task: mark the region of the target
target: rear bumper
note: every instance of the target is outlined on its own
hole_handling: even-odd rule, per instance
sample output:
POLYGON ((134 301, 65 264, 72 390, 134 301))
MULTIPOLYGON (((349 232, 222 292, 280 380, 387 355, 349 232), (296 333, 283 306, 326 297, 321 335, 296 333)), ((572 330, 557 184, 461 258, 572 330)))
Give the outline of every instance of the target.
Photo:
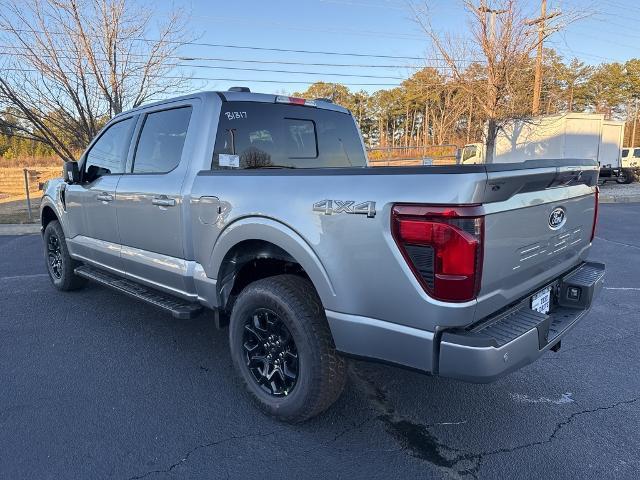
POLYGON ((592 301, 602 288, 605 268, 603 264, 587 262, 559 277, 546 286, 552 286, 554 304, 549 316, 530 310, 530 299, 535 290, 515 305, 465 329, 448 330, 440 334, 376 319, 325 310, 337 350, 350 356, 392 364, 403 367, 477 383, 487 383, 531 363, 545 352, 558 344, 566 333, 587 313, 592 301), (580 288, 579 299, 573 300, 568 299, 568 289, 572 286, 580 288))
POLYGON ((588 311, 593 300, 602 289, 605 271, 603 263, 586 262, 550 284, 552 291, 553 307, 548 315, 535 312, 530 309, 530 296, 513 306, 464 330, 450 331, 443 333, 439 345, 438 363, 433 370, 440 375, 478 383, 487 383, 518 369, 534 361, 546 351, 558 345, 564 335, 571 330, 588 311))

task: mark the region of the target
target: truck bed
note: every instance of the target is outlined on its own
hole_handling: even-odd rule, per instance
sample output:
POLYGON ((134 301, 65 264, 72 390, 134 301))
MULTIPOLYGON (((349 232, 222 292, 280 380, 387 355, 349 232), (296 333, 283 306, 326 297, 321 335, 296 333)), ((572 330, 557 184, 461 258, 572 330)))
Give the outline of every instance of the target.
MULTIPOLYGON (((192 198, 214 195, 219 199, 221 216, 215 225, 205 225, 193 214, 194 237, 200 244, 192 246, 194 252, 208 252, 204 245, 225 241, 225 233, 249 218, 260 218, 275 222, 301 239, 317 258, 330 286, 319 291, 326 310, 373 318, 433 332, 439 328, 468 325, 500 309, 576 265, 586 257, 594 217, 597 165, 592 161, 563 160, 559 161, 525 162, 521 164, 383 168, 218 170, 200 172, 193 183, 192 198), (395 204, 476 205, 485 217, 484 264, 479 298, 468 302, 447 304, 447 309, 438 308, 442 303, 427 295, 404 260, 391 235, 391 210, 395 204), (375 217, 340 213, 328 215, 314 212, 313 205, 326 200, 375 203, 375 217), (550 211, 560 206, 566 210, 567 224, 561 233, 551 230, 548 223, 550 211), (539 253, 533 256, 528 253, 533 247, 539 253), (370 292, 385 292, 373 297, 370 292)), ((206 266, 210 259, 203 256, 195 259, 206 266)), ((196 208, 208 209, 205 203, 196 208)))

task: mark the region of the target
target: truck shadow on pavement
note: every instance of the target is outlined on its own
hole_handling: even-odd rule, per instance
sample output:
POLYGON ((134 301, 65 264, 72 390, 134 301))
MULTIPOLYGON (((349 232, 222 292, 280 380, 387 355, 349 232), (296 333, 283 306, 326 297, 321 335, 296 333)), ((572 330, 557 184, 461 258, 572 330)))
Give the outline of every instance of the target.
MULTIPOLYGON (((177 377, 176 393, 187 390, 192 392, 190 398, 215 416, 222 414, 221 405, 234 410, 233 414, 258 427, 259 435, 271 435, 284 442, 286 437, 311 435, 325 439, 321 442, 325 448, 349 448, 350 442, 357 441, 358 449, 367 447, 367 433, 386 434, 387 438, 382 442, 385 451, 406 454, 420 462, 426 462, 447 477, 477 477, 484 462, 490 457, 547 445, 557 439, 562 430, 581 416, 636 403, 639 397, 581 410, 574 402, 570 393, 564 392, 565 379, 558 375, 553 356, 491 385, 474 385, 415 373, 392 367, 350 360, 348 385, 342 398, 324 414, 301 425, 282 424, 262 415, 255 408, 234 371, 229 353, 227 330, 216 330, 211 317, 206 314, 194 320, 177 321, 165 314, 131 300, 117 297, 123 308, 133 315, 109 317, 120 329, 132 330, 127 334, 141 343, 134 348, 156 349, 167 364, 161 370, 176 370, 183 373, 177 377), (529 396, 521 391, 534 393, 529 396)), ((88 293, 113 294, 98 287, 90 287, 88 293)), ((192 451, 219 444, 215 441, 199 444, 192 451)), ((182 464, 183 460, 171 466, 170 471, 182 464)), ((189 458, 188 451, 179 458, 189 458)))

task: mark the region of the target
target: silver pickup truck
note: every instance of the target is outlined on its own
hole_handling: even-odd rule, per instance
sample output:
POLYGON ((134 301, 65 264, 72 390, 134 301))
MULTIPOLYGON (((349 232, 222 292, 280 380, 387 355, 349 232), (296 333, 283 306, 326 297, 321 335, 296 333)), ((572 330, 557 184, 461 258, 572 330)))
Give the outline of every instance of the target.
POLYGON ((604 265, 586 261, 595 230, 598 206, 598 165, 587 160, 531 161, 520 164, 461 165, 422 167, 369 167, 360 134, 349 111, 328 101, 251 93, 243 87, 226 92, 206 92, 151 104, 118 115, 109 122, 78 161, 65 164, 63 179, 48 182, 41 205, 45 257, 51 281, 59 290, 74 290, 91 280, 157 306, 184 320, 206 311, 219 327, 229 327, 230 351, 237 370, 260 408, 285 421, 302 421, 325 410, 339 397, 346 379, 346 356, 378 360, 428 373, 475 382, 488 382, 528 364, 550 349, 557 350, 564 335, 584 316, 603 283, 604 265))

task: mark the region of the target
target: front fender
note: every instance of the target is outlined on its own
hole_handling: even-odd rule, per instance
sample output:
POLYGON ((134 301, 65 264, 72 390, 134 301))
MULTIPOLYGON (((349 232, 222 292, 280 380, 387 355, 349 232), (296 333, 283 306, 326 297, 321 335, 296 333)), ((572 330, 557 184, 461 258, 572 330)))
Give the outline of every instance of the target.
POLYGON ((217 279, 226 255, 237 244, 246 240, 262 240, 273 244, 287 252, 302 266, 314 285, 320 297, 325 308, 332 308, 336 295, 335 291, 326 270, 317 255, 309 245, 297 232, 283 224, 270 218, 260 217, 245 217, 230 224, 222 231, 214 245, 211 255, 205 269, 207 276, 217 279))
POLYGON ((44 189, 39 211, 41 224, 43 228, 45 223, 43 213, 46 208, 50 208, 53 212, 61 224, 64 233, 68 238, 68 230, 67 219, 64 213, 64 206, 62 203, 60 192, 66 185, 62 179, 54 179, 47 181, 44 189))

